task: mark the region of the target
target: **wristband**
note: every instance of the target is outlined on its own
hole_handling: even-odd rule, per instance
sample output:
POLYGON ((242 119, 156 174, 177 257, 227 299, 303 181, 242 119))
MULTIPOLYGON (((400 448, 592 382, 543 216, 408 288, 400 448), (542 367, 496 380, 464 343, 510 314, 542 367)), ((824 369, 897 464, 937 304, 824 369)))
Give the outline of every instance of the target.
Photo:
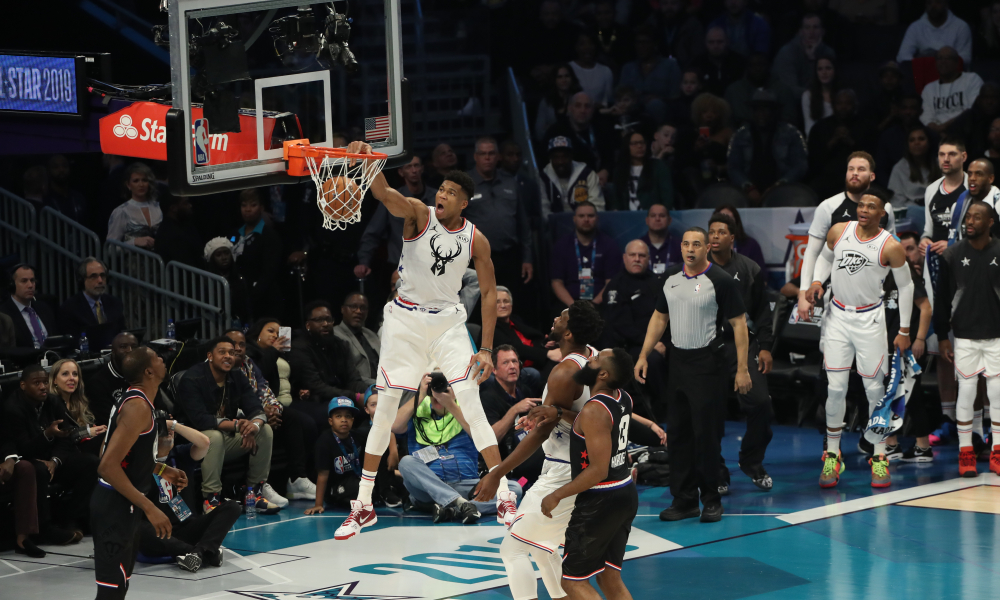
POLYGON ((163 473, 167 465, 165 464, 167 463, 160 463, 160 468, 158 474, 157 472, 157 476, 162 476, 163 473))
POLYGON ((172 420, 171 423, 170 429, 171 431, 175 431, 176 424, 177 424, 176 420, 172 420))
POLYGON ((482 347, 481 346, 480 351, 485 351, 492 354, 492 349, 490 348, 482 347))
POLYGON ((258 431, 258 433, 261 429, 260 425, 258 424, 256 420, 251 421, 251 423, 252 424, 253 424, 257 427, 258 431))
POLYGON ((557 414, 557 420, 562 420, 563 410, 561 406, 556 406, 557 414))

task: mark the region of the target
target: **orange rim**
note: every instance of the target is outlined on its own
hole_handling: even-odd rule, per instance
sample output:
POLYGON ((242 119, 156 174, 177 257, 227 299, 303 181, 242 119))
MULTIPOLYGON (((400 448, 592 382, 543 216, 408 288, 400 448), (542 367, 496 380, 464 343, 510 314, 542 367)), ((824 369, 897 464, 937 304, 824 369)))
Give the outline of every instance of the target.
POLYGON ((338 158, 362 160, 387 160, 388 154, 373 152, 369 154, 359 153, 348 153, 345 149, 314 146, 309 145, 309 139, 291 140, 283 142, 283 153, 287 166, 288 174, 295 176, 306 176, 310 175, 305 158, 338 158))

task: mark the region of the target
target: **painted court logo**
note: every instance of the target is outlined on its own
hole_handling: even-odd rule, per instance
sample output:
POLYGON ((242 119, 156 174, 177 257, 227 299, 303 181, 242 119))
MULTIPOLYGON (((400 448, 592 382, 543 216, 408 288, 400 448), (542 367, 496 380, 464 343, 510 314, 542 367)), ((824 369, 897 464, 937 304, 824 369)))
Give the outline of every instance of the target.
POLYGON ((847 270, 849 275, 854 275, 867 266, 870 261, 866 256, 856 251, 850 250, 845 250, 842 255, 838 268, 847 270))
POLYGON ((275 592, 271 591, 251 592, 233 592, 238 594, 259 600, 290 600, 294 599, 331 600, 335 599, 346 600, 410 600, 415 596, 389 596, 362 594, 353 593, 354 588, 358 585, 358 581, 303 592, 275 592))

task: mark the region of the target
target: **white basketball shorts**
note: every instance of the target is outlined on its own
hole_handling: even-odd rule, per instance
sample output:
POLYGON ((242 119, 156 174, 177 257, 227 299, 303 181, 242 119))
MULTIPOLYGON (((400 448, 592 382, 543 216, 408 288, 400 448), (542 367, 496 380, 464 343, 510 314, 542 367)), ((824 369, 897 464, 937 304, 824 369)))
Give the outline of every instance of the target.
POLYGON ((541 503, 544 498, 572 480, 571 465, 546 460, 541 475, 524 497, 518 507, 516 517, 508 533, 517 540, 534 548, 550 553, 559 553, 559 548, 564 544, 566 531, 575 505, 576 496, 565 498, 560 501, 552 512, 552 519, 541 513, 541 503))
POLYGON ((954 338, 954 351, 955 367, 957 376, 967 379, 974 378, 981 374, 990 377, 1000 376, 1000 339, 986 339, 978 340, 954 338))
POLYGON ((825 327, 823 343, 824 362, 826 371, 846 371, 850 369, 856 359, 858 374, 865 378, 884 377, 888 370, 888 348, 884 309, 880 303, 874 308, 860 312, 844 309, 833 302, 824 313, 824 321, 825 327))
POLYGON ((379 390, 390 388, 415 392, 423 375, 438 366, 456 391, 476 384, 471 375, 470 360, 474 353, 472 341, 466 326, 466 312, 464 306, 460 304, 436 312, 420 307, 408 306, 394 299, 385 305, 383 328, 381 333, 380 362, 376 383, 379 390))

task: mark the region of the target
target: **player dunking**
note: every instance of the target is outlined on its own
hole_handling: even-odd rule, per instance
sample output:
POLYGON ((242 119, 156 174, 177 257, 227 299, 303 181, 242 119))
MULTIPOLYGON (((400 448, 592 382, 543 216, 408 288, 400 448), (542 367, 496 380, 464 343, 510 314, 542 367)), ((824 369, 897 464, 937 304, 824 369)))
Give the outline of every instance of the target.
MULTIPOLYGON (((370 190, 392 215, 404 219, 403 248, 398 270, 401 282, 398 297, 385 306, 379 371, 376 386, 381 395, 367 442, 358 499, 351 502, 351 513, 335 533, 335 540, 347 540, 377 521, 371 498, 378 465, 388 446, 392 427, 403 391, 414 391, 423 374, 436 364, 448 379, 468 424, 474 443, 491 471, 501 463, 496 438, 481 405, 478 386, 494 370, 491 356, 496 314, 496 283, 487 238, 460 215, 474 193, 474 184, 468 175, 454 170, 446 176, 437 193, 434 206, 428 207, 418 199, 405 197, 390 187, 381 173, 375 177, 370 190), (474 261, 482 298, 482 347, 475 353, 465 325, 468 316, 458 297, 463 273, 470 260, 474 261)), ((497 499, 497 521, 510 525, 516 509, 515 495, 507 489, 506 477, 500 477, 497 499)), ((351 142, 347 153, 371 153, 371 146, 362 142, 351 142)))
MULTIPOLYGON (((901 328, 893 343, 895 347, 905 351, 910 346, 909 327, 913 302, 913 285, 903 248, 890 233, 878 226, 885 213, 885 202, 873 194, 864 194, 857 203, 857 220, 833 225, 827 235, 826 250, 821 254, 807 297, 812 298, 822 290, 822 282, 830 272, 833 296, 822 348, 829 383, 826 407, 827 419, 827 448, 823 458, 825 464, 818 484, 825 488, 836 486, 843 468, 840 452, 840 441, 845 415, 849 373, 855 358, 857 372, 862 377, 870 411, 884 396, 884 378, 887 369, 886 326, 882 306, 883 282, 890 268, 898 287, 901 328)), ((876 445, 872 462, 872 487, 886 487, 891 485, 884 441, 876 445)))

